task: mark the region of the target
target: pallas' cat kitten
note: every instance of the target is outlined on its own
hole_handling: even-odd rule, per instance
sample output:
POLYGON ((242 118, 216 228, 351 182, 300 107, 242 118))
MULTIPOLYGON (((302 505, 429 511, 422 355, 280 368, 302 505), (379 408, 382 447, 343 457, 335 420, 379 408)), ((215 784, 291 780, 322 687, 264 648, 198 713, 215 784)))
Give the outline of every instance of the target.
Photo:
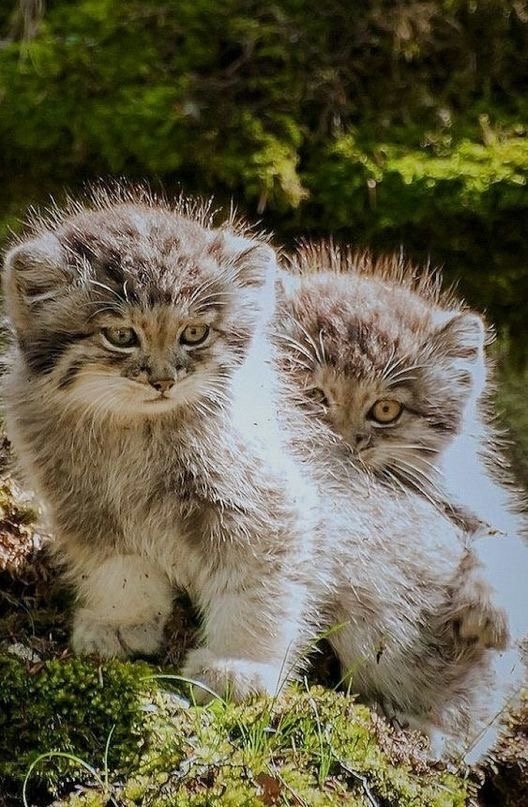
POLYGON ((433 755, 462 755, 468 762, 478 759, 495 741, 505 703, 519 691, 523 670, 516 645, 505 647, 508 636, 504 612, 495 603, 487 569, 467 546, 468 539, 459 522, 411 486, 399 486, 366 468, 315 405, 311 393, 306 397, 307 378, 313 369, 306 339, 319 354, 323 345, 304 329, 306 308, 339 305, 341 298, 320 282, 313 299, 302 294, 303 284, 284 276, 274 323, 274 340, 281 349, 278 359, 281 378, 289 385, 290 403, 284 408, 287 416, 292 408, 303 415, 302 429, 294 423, 292 441, 301 460, 314 471, 320 493, 320 507, 325 553, 323 558, 316 558, 315 568, 330 566, 332 583, 329 611, 334 628, 327 636, 341 663, 343 676, 353 691, 378 704, 400 724, 422 729, 432 738, 433 755), (292 318, 297 302, 302 310, 292 318))
POLYGON ((251 239, 236 224, 212 230, 205 210, 179 203, 174 210, 147 197, 99 190, 89 202, 37 220, 7 256, 4 283, 8 314, 16 337, 5 387, 8 432, 25 472, 46 507, 58 554, 77 593, 72 640, 74 651, 111 656, 154 653, 159 647, 175 584, 188 590, 203 615, 203 647, 190 651, 184 673, 218 692, 240 698, 257 689, 273 693, 292 670, 292 661, 308 634, 310 605, 303 576, 309 568, 312 509, 302 481, 280 445, 270 412, 274 412, 264 326, 272 311, 274 252, 265 244, 251 239))
POLYGON ((289 262, 293 277, 284 280, 287 296, 282 318, 284 363, 296 382, 300 402, 313 416, 325 422, 348 445, 354 459, 398 488, 407 487, 418 491, 459 523, 473 539, 467 558, 467 603, 474 597, 475 608, 468 608, 459 625, 462 634, 491 646, 503 647, 507 639, 504 608, 508 613, 511 631, 516 639, 528 631, 525 579, 528 575, 528 550, 519 536, 526 530, 519 496, 507 479, 490 420, 488 369, 484 351, 488 336, 482 317, 466 309, 451 292, 442 292, 438 274, 418 270, 395 257, 376 261, 367 255, 341 254, 337 248, 324 244, 303 246, 289 262), (484 566, 486 582, 472 556, 476 554, 484 566))

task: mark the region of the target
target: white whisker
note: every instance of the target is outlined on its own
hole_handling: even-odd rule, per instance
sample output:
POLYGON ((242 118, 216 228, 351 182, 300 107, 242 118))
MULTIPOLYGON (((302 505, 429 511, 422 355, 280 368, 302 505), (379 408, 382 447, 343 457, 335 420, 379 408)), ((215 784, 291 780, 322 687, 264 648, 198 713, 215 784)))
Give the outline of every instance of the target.
POLYGON ((438 449, 431 447, 421 443, 395 443, 391 442, 390 445, 391 449, 417 449, 421 451, 434 453, 438 453, 438 449))
MULTIPOLYGON (((188 304, 190 308, 200 304, 206 292, 210 292, 211 288, 218 284, 218 277, 210 277, 204 279, 193 291, 189 298, 188 304)), ((211 293, 215 295, 223 293, 221 289, 211 293)))
POLYGON ((401 363, 402 359, 395 360, 395 348, 393 347, 390 355, 384 367, 381 372, 381 379, 384 380, 390 372, 394 369, 401 363))
POLYGON ((405 372, 416 368, 419 366, 408 364, 404 366, 411 358, 408 354, 395 359, 395 348, 392 348, 391 357, 382 371, 381 378, 385 380, 400 372, 405 372))
POLYGON ((317 359, 317 355, 312 354, 307 346, 302 344, 292 337, 286 334, 279 334, 279 339, 286 342, 289 345, 294 348, 308 359, 313 365, 317 359))
POLYGON ((113 304, 109 304, 101 307, 95 311, 90 314, 89 319, 93 319, 98 315, 107 311, 114 313, 117 311, 120 313, 124 313, 124 307, 119 307, 113 304))
POLYGON ((321 359, 320 363, 323 364, 326 362, 326 354, 325 347, 323 339, 323 330, 319 331, 318 339, 321 352, 321 359))
MULTIPOLYGON (((312 347, 314 351, 314 354, 319 364, 323 365, 325 363, 324 358, 324 352, 322 355, 319 347, 316 343, 311 335, 307 330, 301 323, 297 321, 296 325, 301 330, 305 337, 310 347, 312 347)), ((322 332, 320 332, 319 336, 322 337, 322 332)))
POLYGON ((390 387, 408 380, 415 380, 417 376, 414 371, 428 367, 428 364, 413 364, 399 369, 395 372, 391 371, 384 379, 390 387))
POLYGON ((418 492, 426 497, 430 502, 436 506, 442 501, 444 497, 437 485, 429 480, 421 470, 410 463, 406 462, 399 457, 397 461, 392 463, 392 469, 397 472, 400 471, 403 476, 418 492), (438 498, 433 498, 435 493, 438 498))
POLYGON ((193 311, 196 315, 202 313, 211 307, 223 303, 227 298, 235 296, 233 292, 219 292, 213 293, 198 300, 200 301, 193 303, 193 311))
POLYGON ((401 479, 387 468, 383 468, 382 471, 382 476, 386 477, 390 482, 391 484, 396 486, 400 490, 405 493, 407 493, 407 489, 401 479))
MULTIPOLYGON (((422 451, 437 454, 437 450, 429 447, 423 446, 419 444, 395 444, 391 443, 390 446, 392 452, 393 450, 400 451, 405 451, 409 449, 422 451)), ((428 459, 422 456, 417 459, 415 455, 411 455, 411 457, 404 455, 399 455, 398 459, 400 458, 405 461, 410 462, 412 457, 421 464, 425 464, 434 471, 437 475, 441 476, 443 473, 439 467, 428 459)))
POLYGON ((298 356, 288 355, 288 361, 292 366, 287 369, 291 369, 295 366, 299 367, 309 372, 313 372, 314 369, 313 366, 302 360, 298 356))
POLYGON ((101 288, 113 295, 119 302, 121 304, 124 302, 120 294, 116 290, 105 284, 99 281, 93 280, 95 279, 88 278, 88 283, 101 288))

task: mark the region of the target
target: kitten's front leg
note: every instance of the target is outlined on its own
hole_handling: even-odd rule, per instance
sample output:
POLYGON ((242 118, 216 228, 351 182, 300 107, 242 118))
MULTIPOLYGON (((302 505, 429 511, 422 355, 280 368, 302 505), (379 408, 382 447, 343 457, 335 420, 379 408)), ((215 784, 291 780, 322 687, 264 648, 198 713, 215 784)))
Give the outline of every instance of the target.
POLYGON ((183 672, 184 676, 204 684, 206 688, 195 687, 195 696, 198 702, 206 702, 215 694, 239 702, 252 693, 266 693, 274 696, 294 671, 301 638, 305 634, 306 622, 303 613, 306 596, 303 586, 290 580, 271 579, 264 574, 262 579, 253 582, 247 579, 230 581, 227 575, 218 575, 210 581, 208 588, 201 596, 204 615, 205 646, 189 652, 183 672))
POLYGON ((135 555, 116 555, 96 564, 76 580, 78 598, 81 605, 75 613, 71 645, 76 654, 95 653, 103 657, 124 657, 132 655, 152 655, 161 647, 164 626, 170 614, 172 605, 172 591, 167 577, 147 560, 135 555))
POLYGON ((507 611, 497 596, 488 571, 480 562, 472 548, 466 552, 460 564, 458 574, 453 586, 450 607, 450 618, 455 626, 459 639, 481 647, 502 650, 507 647, 510 637, 507 611))

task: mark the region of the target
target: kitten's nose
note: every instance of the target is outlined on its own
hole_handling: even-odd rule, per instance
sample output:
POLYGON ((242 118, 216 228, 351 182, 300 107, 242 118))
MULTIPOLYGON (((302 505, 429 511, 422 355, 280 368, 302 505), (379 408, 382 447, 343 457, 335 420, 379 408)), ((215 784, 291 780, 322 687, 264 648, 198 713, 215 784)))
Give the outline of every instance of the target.
POLYGON ((357 433, 355 436, 355 449, 360 451, 368 447, 371 441, 371 435, 367 433, 357 433))
POLYGON ((154 378, 149 380, 149 384, 155 389, 163 394, 172 388, 175 382, 175 379, 170 377, 166 377, 162 378, 154 378))

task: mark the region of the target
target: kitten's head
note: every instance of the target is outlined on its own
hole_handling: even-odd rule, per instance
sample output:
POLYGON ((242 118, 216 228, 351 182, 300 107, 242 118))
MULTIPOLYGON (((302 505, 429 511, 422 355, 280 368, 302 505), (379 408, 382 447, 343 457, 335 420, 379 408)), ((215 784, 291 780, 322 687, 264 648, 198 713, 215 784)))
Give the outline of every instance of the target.
POLYGON ((345 274, 323 272, 302 277, 285 286, 278 314, 278 338, 282 344, 283 367, 294 382, 298 400, 314 415, 329 425, 350 447, 359 460, 371 470, 402 479, 420 487, 424 476, 430 478, 435 458, 458 434, 469 411, 481 392, 485 377, 484 349, 485 329, 479 316, 459 310, 443 310, 402 285, 352 272, 345 274))
POLYGON ((62 397, 64 403, 78 403, 116 414, 155 414, 189 404, 203 405, 202 412, 222 402, 230 374, 243 362, 256 329, 269 308, 274 254, 268 246, 239 234, 233 229, 212 229, 204 225, 204 217, 184 215, 188 209, 182 203, 177 211, 153 202, 117 202, 106 196, 90 207, 54 217, 55 221, 39 223, 30 237, 7 254, 4 284, 7 306, 29 382, 38 382, 39 395, 44 389, 62 397))

